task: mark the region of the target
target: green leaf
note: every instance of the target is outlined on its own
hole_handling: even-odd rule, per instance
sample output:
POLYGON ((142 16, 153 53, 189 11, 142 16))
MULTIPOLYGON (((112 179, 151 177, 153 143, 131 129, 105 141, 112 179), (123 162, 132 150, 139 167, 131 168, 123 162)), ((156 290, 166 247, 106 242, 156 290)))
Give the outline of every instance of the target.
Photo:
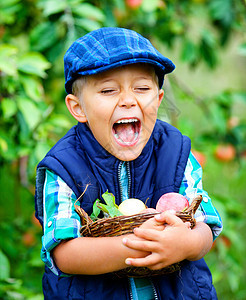
POLYGON ((33 130, 38 124, 41 120, 42 116, 40 111, 33 101, 27 98, 22 97, 18 97, 20 98, 17 98, 17 102, 19 110, 22 114, 24 119, 30 130, 33 130))
POLYGON ((23 85, 25 92, 27 95, 27 96, 36 101, 38 101, 41 99, 42 95, 42 86, 40 82, 36 77, 25 75, 21 75, 20 78, 20 80, 23 85))
POLYGON ((96 30, 102 27, 101 26, 97 21, 96 21, 88 19, 82 18, 84 19, 80 19, 76 18, 74 19, 75 21, 75 25, 76 25, 83 28, 84 29, 89 32, 90 31, 96 30))
POLYGON ((8 148, 8 144, 7 141, 0 136, 0 148, 1 152, 7 152, 8 148))
POLYGON ((18 49, 14 46, 7 44, 4 44, 0 45, 0 70, 7 74, 8 75, 13 76, 17 75, 17 74, 16 55, 18 51, 18 49))
POLYGON ((67 129, 71 127, 71 125, 72 125, 67 116, 61 114, 57 115, 59 114, 52 114, 52 115, 48 121, 48 123, 55 127, 63 128, 67 129))
POLYGON ((118 209, 117 207, 103 204, 101 203, 99 203, 97 204, 100 209, 111 217, 121 216, 122 215, 118 209))
POLYGON ((19 2, 21 1, 19 0, 8 0, 6 1, 1 1, 0 4, 0 9, 2 9, 13 6, 13 5, 18 3, 19 2))
POLYGON ((121 216, 122 215, 118 209, 114 206, 112 207, 108 206, 108 212, 111 218, 112 217, 121 216))
POLYGON ((221 134, 225 134, 227 127, 227 122, 222 110, 217 104, 213 103, 213 105, 211 102, 210 107, 210 111, 212 119, 212 123, 214 127, 215 130, 221 134))
POLYGON ((0 250, 0 279, 3 280, 8 279, 10 276, 10 264, 7 257, 6 257, 4 253, 0 250))
POLYGON ((19 5, 20 0, 10 0, 6 1, 0 1, 0 24, 13 24, 15 21, 16 23, 16 13, 22 9, 22 7, 20 3, 19 5))
POLYGON ((214 68, 217 63, 217 53, 215 39, 212 33, 206 30, 204 30, 202 34, 202 36, 200 44, 200 53, 201 55, 209 66, 212 68, 214 68))
POLYGON ((122 215, 118 209, 118 207, 115 203, 115 196, 107 191, 102 195, 102 197, 106 203, 107 204, 103 204, 98 201, 96 201, 96 203, 97 207, 105 213, 107 214, 111 217, 113 217, 122 215))
POLYGON ((3 113, 3 118, 6 119, 7 119, 15 115, 17 111, 17 107, 16 103, 13 99, 7 98, 5 98, 1 101, 1 105, 3 113))
POLYGON ((169 29, 173 34, 178 35, 182 35, 180 34, 184 33, 184 25, 182 21, 178 20, 171 20, 169 23, 169 29))
POLYGON ((67 1, 69 5, 69 6, 73 7, 77 6, 81 4, 81 2, 84 2, 84 0, 67 0, 67 1))
POLYGON ((93 212, 90 216, 93 221, 95 221, 98 217, 101 211, 99 207, 98 208, 99 199, 98 199, 94 202, 93 207, 93 212))
POLYGON ((17 149, 16 144, 13 140, 13 138, 10 133, 2 130, 0 130, 0 147, 1 157, 2 157, 7 160, 12 160, 16 159, 16 155, 17 149))
POLYGON ((46 73, 44 71, 51 67, 51 65, 42 54, 35 52, 30 52, 23 55, 23 56, 19 58, 18 63, 18 70, 28 74, 36 75, 40 77, 45 78, 46 77, 46 73))
POLYGON ((107 214, 109 214, 108 207, 108 206, 99 202, 97 204, 98 208, 107 214))
POLYGON ((34 28, 31 32, 30 37, 30 41, 32 46, 32 50, 37 51, 43 51, 55 45, 58 40, 58 36, 55 24, 51 22, 43 22, 34 28))
POLYGON ((186 39, 183 44, 183 48, 182 50, 181 57, 183 61, 186 61, 190 63, 194 63, 196 61, 197 57, 197 50, 195 44, 191 41, 187 39, 186 39))
POLYGON ((72 7, 72 13, 80 17, 84 17, 88 19, 99 21, 103 22, 105 20, 105 16, 102 11, 98 8, 88 3, 84 3, 78 6, 72 7))
POLYGON ((67 6, 67 4, 65 0, 58 0, 60 1, 54 0, 50 0, 43 2, 40 6, 44 9, 43 12, 44 16, 48 16, 59 13, 64 12, 67 6))
POLYGON ((232 5, 232 1, 230 0, 212 0, 214 1, 210 1, 209 6, 211 13, 212 17, 216 20, 220 20, 222 24, 223 24, 226 26, 230 26, 232 22, 234 17, 233 18, 234 11, 232 5))
POLYGON ((156 10, 158 8, 159 4, 159 0, 143 0, 142 4, 141 5, 142 9, 146 12, 152 12, 156 10))
POLYGON ((112 206, 116 206, 115 201, 115 197, 111 192, 110 194, 107 190, 102 196, 102 197, 106 203, 107 205, 112 206))

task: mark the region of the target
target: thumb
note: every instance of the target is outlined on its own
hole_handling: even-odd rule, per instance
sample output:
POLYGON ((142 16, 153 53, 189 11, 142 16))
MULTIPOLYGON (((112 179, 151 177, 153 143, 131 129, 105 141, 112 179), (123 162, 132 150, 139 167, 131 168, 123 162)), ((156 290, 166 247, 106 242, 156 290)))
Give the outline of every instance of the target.
POLYGON ((171 226, 173 225, 177 225, 183 223, 183 221, 178 217, 176 215, 174 210, 169 210, 171 211, 166 211, 162 213, 155 216, 156 221, 167 224, 171 226))

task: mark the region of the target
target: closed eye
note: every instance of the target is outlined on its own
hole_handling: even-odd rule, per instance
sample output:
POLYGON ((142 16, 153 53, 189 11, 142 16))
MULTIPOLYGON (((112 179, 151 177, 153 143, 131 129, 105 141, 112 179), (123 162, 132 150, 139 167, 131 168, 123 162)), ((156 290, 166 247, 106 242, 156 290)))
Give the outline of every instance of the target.
POLYGON ((102 90, 101 93, 104 94, 109 94, 115 92, 115 90, 113 89, 105 89, 107 90, 102 90))
POLYGON ((148 91, 151 89, 148 87, 139 87, 135 88, 136 91, 140 91, 143 92, 148 91))

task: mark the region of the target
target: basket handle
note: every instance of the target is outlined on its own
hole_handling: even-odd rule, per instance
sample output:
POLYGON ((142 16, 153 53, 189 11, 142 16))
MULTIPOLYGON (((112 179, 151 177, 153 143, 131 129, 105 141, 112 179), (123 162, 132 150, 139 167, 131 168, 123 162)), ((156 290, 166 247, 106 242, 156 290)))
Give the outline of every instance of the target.
POLYGON ((188 207, 183 211, 185 212, 192 213, 190 214, 194 215, 199 206, 202 201, 203 198, 202 195, 198 195, 194 198, 193 198, 192 202, 189 207, 188 207))
POLYGON ((83 192, 77 199, 74 204, 75 209, 78 214, 80 217, 81 221, 81 225, 86 225, 94 222, 92 220, 89 216, 80 206, 76 204, 78 200, 79 201, 82 198, 86 191, 89 185, 90 184, 87 184, 84 191, 83 192))

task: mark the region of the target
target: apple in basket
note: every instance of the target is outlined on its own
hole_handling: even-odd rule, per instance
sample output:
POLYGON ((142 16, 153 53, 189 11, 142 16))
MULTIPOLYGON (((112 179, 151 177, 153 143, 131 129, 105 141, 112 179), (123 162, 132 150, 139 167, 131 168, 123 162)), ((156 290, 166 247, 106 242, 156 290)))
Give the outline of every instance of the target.
POLYGON ((182 195, 178 193, 172 192, 171 193, 167 193, 161 196, 157 203, 156 208, 156 209, 151 208, 147 208, 146 206, 141 200, 133 198, 130 198, 124 201, 120 204, 118 208, 120 212, 124 215, 128 216, 140 213, 157 212, 163 212, 169 210, 182 211, 189 206, 189 203, 187 199, 182 195))
POLYGON ((123 201, 118 207, 118 209, 123 215, 128 216, 140 213, 147 208, 146 207, 146 206, 141 200, 133 198, 129 198, 129 199, 123 201))
POLYGON ((178 193, 172 192, 164 194, 163 194, 159 199, 156 205, 156 209, 151 208, 147 208, 143 211, 141 211, 142 213, 153 212, 162 212, 170 210, 172 210, 176 212, 179 211, 183 211, 184 209, 189 207, 189 201, 182 195, 178 193))
POLYGON ((169 210, 182 211, 186 208, 189 207, 189 203, 187 199, 182 195, 178 193, 172 192, 164 194, 163 194, 158 201, 156 206, 156 210, 159 212, 163 212, 169 210))

